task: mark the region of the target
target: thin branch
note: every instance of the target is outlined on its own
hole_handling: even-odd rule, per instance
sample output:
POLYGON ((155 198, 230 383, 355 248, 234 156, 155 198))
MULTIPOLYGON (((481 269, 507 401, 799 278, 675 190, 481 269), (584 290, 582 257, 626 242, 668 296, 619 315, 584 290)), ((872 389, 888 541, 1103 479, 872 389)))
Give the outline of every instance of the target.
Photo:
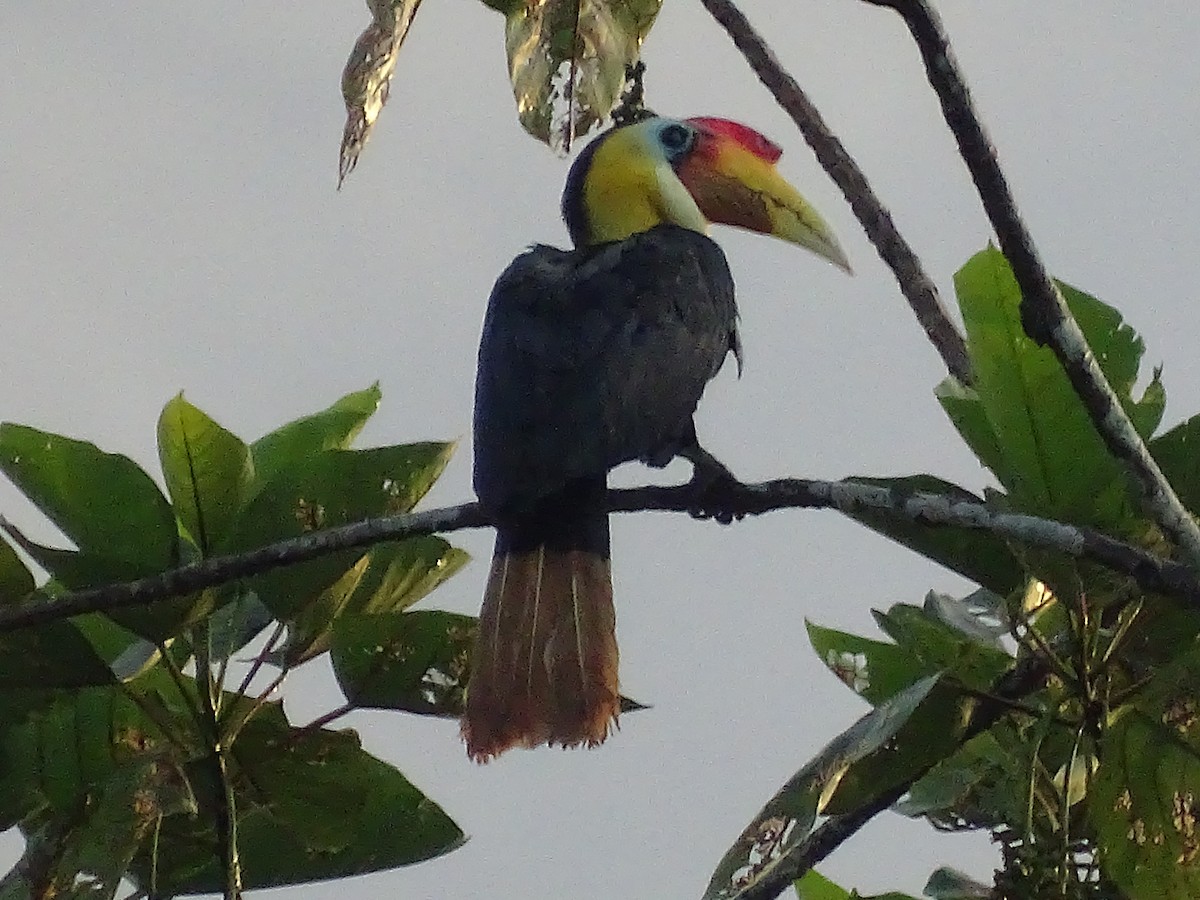
POLYGON ((865 175, 824 121, 795 79, 784 69, 765 41, 753 28, 743 13, 729 0, 701 0, 706 9, 728 33, 759 79, 793 120, 814 152, 820 164, 840 189, 881 258, 891 269, 901 290, 929 339, 942 358, 950 374, 964 384, 972 383, 971 367, 964 339, 942 306, 936 286, 923 269, 918 257, 896 227, 889 212, 875 195, 865 175))
MULTIPOLYGON (((850 838, 874 817, 899 801, 911 787, 940 762, 940 757, 912 772, 898 784, 885 790, 862 805, 843 814, 831 817, 778 860, 773 861, 770 871, 738 896, 743 900, 773 900, 850 838)), ((977 696, 977 704, 959 742, 960 747, 995 724, 1012 711, 1012 706, 1039 689, 1044 685, 1049 672, 1043 661, 1031 656, 1019 661, 998 679, 991 692, 977 696)))
MULTIPOLYGON (((1178 597, 1200 608, 1200 578, 1186 565, 1168 560, 1093 530, 1038 517, 997 511, 985 504, 936 493, 903 491, 849 480, 834 482, 791 478, 752 484, 730 482, 708 488, 699 495, 692 485, 635 488, 609 491, 609 512, 665 511, 689 513, 700 507, 718 507, 724 517, 736 518, 790 508, 834 509, 847 514, 871 511, 932 527, 947 526, 987 531, 1014 542, 1090 560, 1136 581, 1143 590, 1178 597)), ((375 518, 310 533, 234 556, 214 557, 149 577, 0 608, 0 634, 88 612, 107 612, 192 592, 349 549, 416 536, 492 526, 492 518, 474 502, 430 511, 375 518)))
POLYGON ((199 726, 207 732, 209 752, 205 760, 213 780, 220 788, 220 793, 214 804, 213 815, 218 847, 218 856, 225 878, 223 889, 223 900, 239 900, 242 896, 242 881, 237 832, 237 817, 235 791, 227 762, 228 744, 223 740, 220 724, 220 687, 215 680, 212 669, 210 624, 207 620, 199 626, 200 632, 194 641, 197 680, 203 711, 203 719, 199 726))
POLYGON ((831 817, 772 866, 772 870, 759 881, 739 894, 740 900, 773 900, 855 834, 873 818, 899 801, 917 780, 925 774, 925 770, 874 797, 868 802, 846 813, 831 817))
POLYGON ((894 9, 905 21, 921 53, 929 81, 938 96, 946 122, 955 137, 1002 250, 1010 264, 1023 296, 1021 309, 1024 328, 1033 340, 1052 349, 1110 452, 1126 466, 1137 481, 1149 513, 1195 568, 1200 568, 1200 529, 1157 465, 1107 381, 1062 296, 1045 269, 1030 234, 1022 220, 998 162, 995 150, 975 108, 939 17, 926 0, 864 0, 870 4, 894 9))

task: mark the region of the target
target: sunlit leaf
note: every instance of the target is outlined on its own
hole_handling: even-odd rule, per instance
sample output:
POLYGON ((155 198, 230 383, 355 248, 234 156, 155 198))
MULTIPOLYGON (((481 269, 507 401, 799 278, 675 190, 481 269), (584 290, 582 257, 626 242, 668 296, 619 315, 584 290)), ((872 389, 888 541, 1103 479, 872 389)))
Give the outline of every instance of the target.
POLYGON ((809 639, 818 656, 837 678, 873 705, 884 702, 922 677, 933 673, 929 666, 895 644, 878 641, 826 628, 807 621, 809 639))
POLYGON ((459 570, 470 559, 468 554, 436 536, 420 536, 400 542, 377 545, 341 578, 289 622, 288 637, 282 656, 294 665, 327 650, 334 621, 344 613, 386 613, 402 611, 419 600, 459 570))
POLYGON ((816 821, 851 766, 886 748, 940 683, 937 675, 920 680, 877 707, 832 741, 813 759, 790 779, 763 808, 721 860, 704 895, 704 900, 730 900, 741 897, 809 836, 816 821))
MULTIPOLYGON (((444 468, 455 445, 429 442, 357 451, 329 449, 303 458, 279 471, 244 505, 223 551, 238 552, 321 529, 381 515, 408 512, 424 494, 444 468)), ((248 579, 247 583, 277 618, 288 620, 317 598, 363 556, 363 550, 350 550, 248 579)))
POLYGON ((474 617, 439 611, 424 610, 405 613, 342 616, 335 622, 331 655, 335 673, 347 699, 357 706, 404 710, 425 714, 456 716, 462 712, 469 671, 471 649, 477 627, 474 617))
POLYGON ((557 149, 569 150, 575 137, 586 133, 597 123, 606 118, 618 100, 626 75, 626 67, 637 61, 642 43, 661 7, 661 0, 532 0, 526 3, 514 3, 506 9, 506 44, 510 77, 521 123, 530 134, 557 149))
POLYGON ((115 580, 136 578, 170 568, 177 563, 177 532, 174 513, 153 480, 127 457, 103 452, 92 444, 6 422, 0 425, 0 468, 18 488, 70 538, 81 551, 112 561, 114 571, 121 574, 115 580))
MULTIPOLYGON (((1109 454, 1086 411, 1051 351, 1037 346, 1023 331, 1019 310, 1021 295, 1004 256, 991 248, 976 255, 956 275, 955 283, 967 332, 975 385, 950 397, 943 391, 941 399, 964 435, 998 477, 1018 508, 1068 521, 1120 531, 1131 528, 1134 514, 1124 470, 1109 454), (993 434, 982 434, 982 418, 968 407, 973 399, 979 402, 993 434)), ((1162 412, 1161 384, 1137 401, 1130 394, 1143 350, 1142 342, 1115 310, 1064 284, 1062 289, 1106 375, 1143 428, 1153 428, 1162 412)))
POLYGON ((205 556, 209 555, 224 539, 253 478, 253 467, 248 447, 235 435, 225 429, 179 394, 166 404, 160 416, 157 429, 159 459, 176 514, 188 535, 205 556))
POLYGON ((1200 782, 1200 651, 1194 645, 1172 664, 1161 670, 1127 706, 1117 710, 1104 735, 1099 757, 1099 768, 1091 783, 1087 810, 1099 839, 1100 859, 1105 875, 1132 897, 1200 897, 1200 799, 1196 787, 1200 782))
MULTIPOLYGON (((1006 594, 1024 581, 1021 567, 1003 539, 987 531, 947 526, 932 528, 928 525, 860 508, 849 513, 851 518, 940 564, 998 593, 1006 594)), ((884 487, 903 495, 921 492, 940 494, 955 500, 972 503, 983 503, 982 499, 958 486, 929 475, 890 478, 854 477, 853 481, 884 487)))
POLYGON ((422 0, 367 0, 373 19, 358 38, 344 67, 341 84, 347 115, 340 150, 338 188, 356 166, 359 156, 369 137, 372 129, 389 96, 391 80, 394 75, 399 52, 422 0))
POLYGON ((839 886, 813 869, 793 884, 799 900, 917 900, 910 895, 896 892, 868 896, 862 895, 855 891, 851 892, 839 886))
MULTIPOLYGON (((444 812, 391 766, 364 752, 353 732, 306 731, 288 726, 278 706, 272 706, 248 723, 238 736, 233 773, 238 810, 239 849, 245 886, 251 889, 354 876, 414 863, 449 852, 465 841, 465 836, 444 812)), ((140 852, 133 862, 134 880, 148 887, 154 865, 160 893, 221 893, 224 877, 219 866, 211 798, 197 792, 201 815, 193 821, 179 816, 165 821, 155 857, 140 852)))
POLYGON ((261 481, 268 480, 281 470, 300 463, 304 459, 325 450, 348 449, 365 424, 378 408, 381 398, 381 392, 377 383, 366 389, 345 395, 326 409, 290 422, 264 436, 252 444, 251 449, 256 474, 261 481))
POLYGON ((1185 506, 1195 514, 1200 508, 1200 415, 1190 418, 1150 442, 1150 449, 1156 461, 1185 506))

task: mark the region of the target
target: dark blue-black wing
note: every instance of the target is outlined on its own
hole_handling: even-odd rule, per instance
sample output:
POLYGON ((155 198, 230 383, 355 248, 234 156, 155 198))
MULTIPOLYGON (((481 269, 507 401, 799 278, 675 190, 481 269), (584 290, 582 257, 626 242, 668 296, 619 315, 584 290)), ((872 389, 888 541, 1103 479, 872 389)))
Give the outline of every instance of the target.
POLYGON ((717 373, 729 352, 737 352, 736 311, 732 279, 722 250, 704 235, 671 226, 662 226, 620 242, 567 252, 539 245, 516 259, 497 281, 490 298, 479 352, 475 407, 475 488, 481 500, 494 511, 519 511, 577 478, 602 474, 622 462, 656 455, 691 433, 691 418, 707 382, 717 373))

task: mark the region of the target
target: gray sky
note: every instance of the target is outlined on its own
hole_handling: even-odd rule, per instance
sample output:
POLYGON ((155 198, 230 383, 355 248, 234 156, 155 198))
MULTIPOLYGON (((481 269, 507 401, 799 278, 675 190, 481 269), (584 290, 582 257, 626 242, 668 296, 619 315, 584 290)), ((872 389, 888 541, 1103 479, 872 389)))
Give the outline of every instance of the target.
MULTIPOLYGON (((475 2, 426 2, 402 54, 388 109, 343 193, 334 192, 341 125, 340 68, 369 15, 361 3, 101 2, 72 6, 0 1, 0 72, 7 87, 0 113, 0 285, 4 376, 0 418, 86 438, 157 471, 153 429, 159 409, 177 390, 247 439, 380 379, 385 398, 361 445, 468 436, 474 359, 482 308, 495 275, 529 242, 566 242, 556 207, 567 165, 520 131, 506 78, 501 17, 475 2)), ((346 889, 375 897, 697 897, 727 844, 783 781, 864 709, 810 652, 803 620, 874 633, 868 609, 921 600, 927 588, 965 593, 968 583, 828 512, 787 511, 727 528, 658 513, 615 518, 613 546, 624 691, 655 709, 625 718, 620 732, 596 752, 516 751, 483 768, 468 763, 452 723, 378 712, 350 717, 371 751, 396 764, 472 835, 466 847, 437 861, 375 876, 346 889)), ((1195 360, 1197 66, 1200 14, 1193 3, 1009 0, 1003 3, 942 2, 943 13, 1025 215, 1054 273, 1118 306, 1148 341, 1147 363, 1165 363, 1169 425, 1200 407, 1195 360)), ((780 166, 832 222, 859 274, 853 279, 781 242, 719 230, 739 287, 747 370, 739 381, 729 369, 710 388, 697 417, 702 441, 744 478, 932 472, 978 490, 989 478, 959 442, 930 393, 943 371, 891 280, 797 133, 698 3, 669 0, 645 47, 650 104, 663 113, 727 115, 759 128, 787 148, 780 166)), ((990 234, 912 48, 894 15, 852 0, 754 0, 744 6, 856 156, 940 287, 990 234)), ((920 888, 934 866, 949 863, 986 877, 994 861, 985 839, 947 837, 886 814, 824 865, 825 874, 869 892, 920 888)), ((492 536, 481 531, 455 537, 477 560, 425 605, 477 612, 492 536)), ((339 702, 329 673, 318 664, 294 675, 287 708, 301 722, 339 702)), ((468 440, 426 506, 470 497, 468 440)), ((40 539, 54 536, 8 484, 0 484, 0 509, 40 539)), ((328 886, 291 890, 293 898, 327 896, 328 886)), ((12 836, 2 846, 5 867, 20 851, 12 836)), ((650 476, 633 466, 617 479, 632 484, 650 476)))

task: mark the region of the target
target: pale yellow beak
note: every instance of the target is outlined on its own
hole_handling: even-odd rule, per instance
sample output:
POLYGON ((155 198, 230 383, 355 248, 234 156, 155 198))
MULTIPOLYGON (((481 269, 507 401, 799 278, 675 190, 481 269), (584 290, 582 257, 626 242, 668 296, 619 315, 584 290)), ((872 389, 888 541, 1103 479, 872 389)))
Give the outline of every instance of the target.
POLYGON ((848 259, 827 223, 793 186, 780 175, 775 164, 781 152, 778 147, 754 130, 727 120, 703 117, 686 120, 700 131, 693 150, 676 165, 676 174, 692 196, 703 215, 712 222, 737 226, 776 237, 804 247, 852 274, 848 259))

